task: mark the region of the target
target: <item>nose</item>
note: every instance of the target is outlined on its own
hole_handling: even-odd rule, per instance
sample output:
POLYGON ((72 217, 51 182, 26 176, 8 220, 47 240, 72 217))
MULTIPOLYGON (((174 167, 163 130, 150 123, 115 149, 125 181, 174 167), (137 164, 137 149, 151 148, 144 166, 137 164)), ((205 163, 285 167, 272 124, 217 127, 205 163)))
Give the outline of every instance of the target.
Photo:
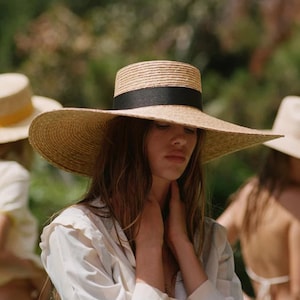
POLYGON ((186 135, 183 128, 177 128, 174 132, 172 139, 172 144, 178 146, 182 146, 186 144, 187 142, 186 135))

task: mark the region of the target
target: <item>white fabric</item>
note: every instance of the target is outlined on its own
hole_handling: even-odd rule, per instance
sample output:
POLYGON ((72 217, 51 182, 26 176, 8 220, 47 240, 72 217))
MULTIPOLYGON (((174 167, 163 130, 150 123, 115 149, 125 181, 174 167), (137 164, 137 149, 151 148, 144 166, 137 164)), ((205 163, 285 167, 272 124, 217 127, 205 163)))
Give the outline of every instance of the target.
POLYGON ((255 273, 249 268, 246 268, 246 271, 249 277, 253 280, 260 284, 260 285, 257 296, 257 300, 271 300, 271 296, 270 291, 272 285, 277 284, 285 283, 289 281, 289 277, 288 275, 276 277, 268 278, 266 278, 259 276, 255 273))
MULTIPOLYGON (((149 300, 170 299, 168 295, 144 283, 135 284, 135 257, 123 232, 118 225, 115 230, 111 219, 97 216, 82 206, 76 205, 65 210, 45 228, 41 237, 42 261, 62 300, 78 299, 85 300, 106 300, 110 299, 121 300, 149 300), (119 234, 125 251, 123 252, 117 237, 116 229, 119 234)), ((242 299, 241 283, 234 272, 234 262, 231 248, 226 239, 225 229, 210 219, 206 219, 206 226, 207 231, 202 259, 209 279, 204 283, 191 295, 187 297, 181 277, 180 271, 177 276, 175 291, 176 299, 182 299, 197 300, 201 299, 210 300, 217 300, 221 299, 232 300, 242 299)))
MULTIPOLYGON (((6 245, 6 249, 12 252, 17 256, 24 258, 33 260, 38 266, 42 267, 40 257, 35 253, 38 231, 38 226, 37 221, 28 208, 28 193, 30 181, 30 176, 29 172, 16 162, 12 161, 6 161, 0 160, 0 212, 8 215, 12 221, 12 226, 9 232, 6 245)), ((12 274, 9 277, 0 267, 0 286, 14 278, 12 274)), ((18 269, 15 276, 19 278, 18 273, 18 269)))

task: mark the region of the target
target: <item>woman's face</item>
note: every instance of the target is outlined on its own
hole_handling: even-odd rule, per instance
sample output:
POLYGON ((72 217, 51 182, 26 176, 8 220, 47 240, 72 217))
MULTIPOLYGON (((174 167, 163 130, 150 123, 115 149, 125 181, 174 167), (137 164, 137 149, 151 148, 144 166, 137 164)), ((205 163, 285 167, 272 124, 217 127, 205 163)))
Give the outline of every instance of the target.
POLYGON ((146 150, 152 175, 155 177, 169 181, 177 180, 183 173, 187 166, 196 144, 197 140, 197 129, 180 125, 173 124, 155 121, 150 126, 150 128, 146 138, 146 150))

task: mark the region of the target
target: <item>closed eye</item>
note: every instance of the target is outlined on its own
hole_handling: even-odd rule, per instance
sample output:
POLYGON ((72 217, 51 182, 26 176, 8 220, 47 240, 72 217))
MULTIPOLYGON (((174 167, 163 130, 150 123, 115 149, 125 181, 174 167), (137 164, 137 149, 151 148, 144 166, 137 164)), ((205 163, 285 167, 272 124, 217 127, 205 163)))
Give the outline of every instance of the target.
POLYGON ((184 127, 185 132, 189 134, 195 134, 197 130, 196 128, 190 127, 184 127))
POLYGON ((162 122, 155 122, 155 126, 159 129, 166 129, 170 127, 170 124, 162 122))

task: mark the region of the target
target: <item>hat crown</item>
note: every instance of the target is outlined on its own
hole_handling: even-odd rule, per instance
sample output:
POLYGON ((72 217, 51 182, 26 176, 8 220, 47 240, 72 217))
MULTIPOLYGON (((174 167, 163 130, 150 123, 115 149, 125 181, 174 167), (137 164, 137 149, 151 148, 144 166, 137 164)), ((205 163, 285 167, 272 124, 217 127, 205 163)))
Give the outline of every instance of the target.
POLYGON ((181 62, 164 60, 155 60, 153 61, 147 61, 131 64, 119 70, 116 75, 114 97, 118 96, 121 94, 145 88, 164 87, 183 87, 192 89, 197 91, 202 92, 200 71, 195 67, 189 64, 181 62))
POLYGON ((28 78, 25 75, 16 73, 9 73, 5 74, 1 74, 0 77, 0 126, 9 126, 19 122, 31 115, 33 111, 32 99, 32 92, 30 87, 28 78))
POLYGON ((280 132, 287 136, 295 138, 300 140, 300 97, 294 96, 288 96, 283 99, 280 106, 276 117, 273 126, 273 131, 280 132))

